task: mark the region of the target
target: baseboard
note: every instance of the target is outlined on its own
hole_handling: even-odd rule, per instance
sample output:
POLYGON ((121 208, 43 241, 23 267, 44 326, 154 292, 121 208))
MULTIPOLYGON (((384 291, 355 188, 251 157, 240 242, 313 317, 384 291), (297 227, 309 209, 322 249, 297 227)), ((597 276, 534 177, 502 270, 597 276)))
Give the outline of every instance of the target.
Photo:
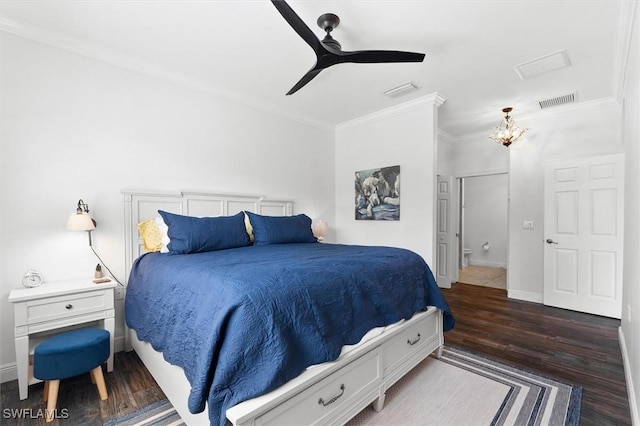
POLYGON ((484 260, 469 259, 468 261, 469 265, 478 266, 492 267, 497 268, 501 268, 506 269, 507 267, 507 263, 503 262, 486 261, 484 260))
POLYGON ((513 290, 509 289, 508 292, 508 298, 513 299, 532 302, 537 303, 542 303, 542 294, 517 290, 513 290))
MULTIPOLYGON (((15 362, 6 364, 0 366, 0 383, 5 383, 11 381, 17 380, 17 366, 15 362)), ((114 340, 114 352, 119 352, 124 351, 124 336, 120 337, 116 337, 114 340)))
POLYGON ((5 383, 11 381, 17 380, 17 367, 15 362, 7 364, 0 366, 0 383, 5 383))
POLYGON ((631 373, 631 367, 624 335, 622 327, 619 327, 619 340, 622 356, 629 401, 630 409, 632 420, 632 425, 640 425, 640 408, 638 405, 638 400, 636 396, 633 379, 631 373))
POLYGON ((119 336, 121 337, 115 337, 114 340, 114 352, 119 352, 124 351, 124 346, 125 348, 124 340, 125 342, 124 336, 119 336))

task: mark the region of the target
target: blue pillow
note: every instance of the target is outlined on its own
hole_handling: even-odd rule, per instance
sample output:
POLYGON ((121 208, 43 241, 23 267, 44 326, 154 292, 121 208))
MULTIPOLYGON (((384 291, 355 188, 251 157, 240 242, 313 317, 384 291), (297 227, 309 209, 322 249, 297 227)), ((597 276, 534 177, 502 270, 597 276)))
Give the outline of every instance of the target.
POLYGON ((292 216, 265 216, 246 211, 253 229, 254 239, 254 245, 280 244, 289 243, 308 243, 317 242, 311 228, 311 219, 307 216, 303 214, 292 216))
POLYGON ((168 247, 169 253, 182 254, 205 252, 240 247, 249 245, 249 236, 246 230, 244 220, 244 214, 241 212, 233 216, 207 217, 201 218, 174 214, 159 210, 159 213, 168 227, 168 234, 170 241, 168 247))

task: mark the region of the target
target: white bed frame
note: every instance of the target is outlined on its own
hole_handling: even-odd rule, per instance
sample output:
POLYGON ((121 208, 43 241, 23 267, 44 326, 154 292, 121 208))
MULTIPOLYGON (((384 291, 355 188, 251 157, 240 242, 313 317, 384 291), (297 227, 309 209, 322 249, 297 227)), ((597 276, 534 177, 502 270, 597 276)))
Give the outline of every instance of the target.
MULTIPOLYGON (((383 407, 386 390, 433 351, 440 358, 444 341, 443 335, 442 312, 433 306, 426 311, 419 313, 409 320, 373 334, 369 340, 354 347, 337 360, 309 368, 299 376, 277 389, 259 397, 241 403, 227 410, 227 418, 233 425, 332 424, 344 424, 372 402, 375 410, 380 411, 383 407)), ((213 193, 198 191, 161 192, 153 191, 123 191, 125 211, 125 261, 127 278, 134 260, 145 251, 137 231, 137 223, 157 217, 159 209, 189 216, 224 216, 246 211, 275 216, 292 215, 293 205, 291 201, 265 198, 260 196, 213 193)), ((209 421, 207 410, 195 415, 189 412, 187 405, 190 386, 181 368, 170 364, 147 343, 139 341, 134 330, 125 329, 125 346, 127 350, 134 349, 187 425, 208 425, 209 421)))

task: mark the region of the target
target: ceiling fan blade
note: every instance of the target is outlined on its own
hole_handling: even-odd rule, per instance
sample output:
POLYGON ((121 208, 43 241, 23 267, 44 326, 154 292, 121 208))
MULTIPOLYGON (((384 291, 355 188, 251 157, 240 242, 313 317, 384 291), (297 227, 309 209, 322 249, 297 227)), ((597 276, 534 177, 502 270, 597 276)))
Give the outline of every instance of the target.
POLYGON ((289 24, 304 41, 311 46, 313 50, 317 52, 322 49, 321 42, 313 32, 295 12, 284 0, 271 0, 273 4, 280 13, 289 24))
POLYGON ((371 63, 385 63, 408 62, 421 62, 425 59, 425 54, 421 53, 398 51, 374 50, 365 50, 361 51, 343 52, 336 53, 340 58, 338 62, 371 63))
POLYGON ((320 73, 323 70, 318 68, 314 67, 303 76, 286 95, 290 95, 296 92, 308 83, 320 73))

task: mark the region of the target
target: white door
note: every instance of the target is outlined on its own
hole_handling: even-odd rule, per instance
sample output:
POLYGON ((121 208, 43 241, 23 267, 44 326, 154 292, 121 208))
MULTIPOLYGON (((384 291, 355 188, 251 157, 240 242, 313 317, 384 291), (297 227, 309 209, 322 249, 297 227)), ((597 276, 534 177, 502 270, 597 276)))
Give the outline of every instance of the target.
POLYGON ((451 265, 452 261, 452 253, 453 245, 451 240, 453 233, 451 229, 451 200, 452 184, 453 180, 451 176, 445 176, 437 175, 437 216, 436 271, 436 280, 439 287, 444 288, 451 288, 452 277, 453 273, 451 265))
POLYGON ((624 154, 618 154, 548 163, 545 168, 544 271, 544 304, 557 307, 617 318, 621 317, 623 228, 623 206, 624 154))

